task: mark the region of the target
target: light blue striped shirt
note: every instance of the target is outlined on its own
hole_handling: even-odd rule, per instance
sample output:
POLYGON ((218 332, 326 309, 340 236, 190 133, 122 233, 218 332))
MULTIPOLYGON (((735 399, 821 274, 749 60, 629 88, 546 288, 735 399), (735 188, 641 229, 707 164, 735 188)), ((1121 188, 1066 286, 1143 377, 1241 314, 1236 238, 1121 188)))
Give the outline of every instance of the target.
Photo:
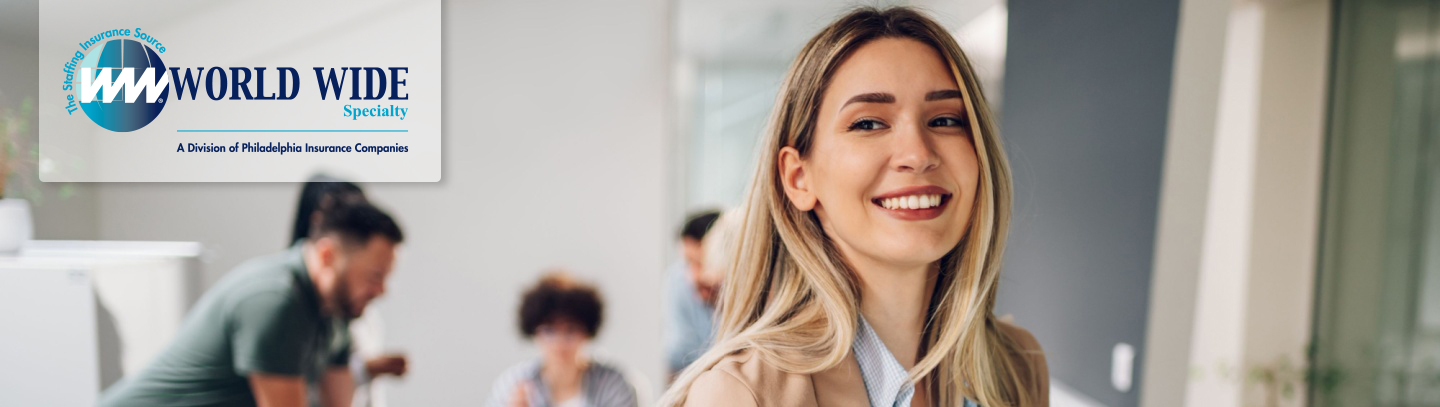
MULTIPOLYGON (((898 361, 879 338, 862 315, 859 319, 859 329, 851 349, 859 365, 862 378, 872 407, 910 407, 916 388, 908 379, 909 373, 898 361)), ((975 403, 965 399, 964 407, 979 407, 975 403)))
MULTIPOLYGON (((636 391, 621 371, 612 365, 592 360, 582 379, 580 396, 585 407, 638 407, 636 391)), ((526 394, 529 406, 549 407, 559 405, 557 401, 549 399, 550 392, 541 375, 541 363, 538 359, 519 364, 507 370, 495 381, 489 402, 485 404, 489 407, 504 407, 511 404, 511 398, 517 386, 527 383, 531 386, 526 394)))

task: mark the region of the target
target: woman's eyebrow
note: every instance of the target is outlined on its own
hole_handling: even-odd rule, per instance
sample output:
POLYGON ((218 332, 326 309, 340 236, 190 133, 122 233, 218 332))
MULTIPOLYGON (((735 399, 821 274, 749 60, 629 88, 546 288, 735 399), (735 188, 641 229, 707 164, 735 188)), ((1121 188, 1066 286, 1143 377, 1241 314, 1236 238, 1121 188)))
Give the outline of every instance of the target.
MULTIPOLYGON (((881 92, 873 92, 869 93, 864 93, 853 96, 842 105, 841 109, 852 103, 893 103, 897 100, 893 94, 881 92)), ((951 99, 963 99, 963 91, 956 89, 948 89, 929 92, 924 99, 927 101, 933 101, 951 99)))
POLYGON ((843 104, 842 104, 841 109, 852 103, 894 103, 896 99, 894 95, 888 93, 878 92, 873 92, 871 93, 865 93, 856 95, 852 97, 843 104))
POLYGON ((949 99, 963 99, 963 91, 956 89, 952 89, 950 90, 945 90, 933 91, 927 94, 925 100, 928 101, 933 101, 949 99))

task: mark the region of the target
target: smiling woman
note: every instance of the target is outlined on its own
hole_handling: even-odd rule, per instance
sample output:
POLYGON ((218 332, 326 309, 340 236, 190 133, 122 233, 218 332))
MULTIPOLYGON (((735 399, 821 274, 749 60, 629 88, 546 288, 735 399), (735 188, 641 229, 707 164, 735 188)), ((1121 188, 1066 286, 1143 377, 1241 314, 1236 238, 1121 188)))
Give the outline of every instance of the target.
POLYGON ((860 9, 845 15, 810 40, 790 68, 782 87, 744 209, 736 260, 721 290, 716 344, 680 375, 661 405, 767 405, 974 406, 1048 406, 1048 376, 1042 350, 1029 332, 997 319, 993 312, 1011 204, 1010 174, 991 113, 966 56, 943 27, 909 8, 860 9))

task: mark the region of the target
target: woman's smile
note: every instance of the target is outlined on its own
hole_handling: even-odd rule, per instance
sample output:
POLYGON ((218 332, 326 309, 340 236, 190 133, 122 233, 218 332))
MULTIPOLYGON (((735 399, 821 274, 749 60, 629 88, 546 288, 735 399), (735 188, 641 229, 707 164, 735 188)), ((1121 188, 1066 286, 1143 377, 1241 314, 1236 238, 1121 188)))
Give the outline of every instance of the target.
POLYGON ((894 218, 906 221, 922 221, 936 218, 945 212, 952 195, 948 190, 937 186, 919 186, 897 189, 872 198, 871 203, 884 213, 894 218))

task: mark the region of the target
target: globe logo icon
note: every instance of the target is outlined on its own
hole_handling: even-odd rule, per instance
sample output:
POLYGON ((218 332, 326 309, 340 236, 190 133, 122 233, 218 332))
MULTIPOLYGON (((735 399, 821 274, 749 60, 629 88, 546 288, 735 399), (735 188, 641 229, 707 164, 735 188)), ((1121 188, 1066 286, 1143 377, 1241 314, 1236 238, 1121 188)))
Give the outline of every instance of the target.
POLYGON ((168 94, 168 81, 162 84, 158 80, 166 74, 166 68, 156 52, 141 42, 129 39, 113 39, 100 46, 92 48, 82 61, 80 67, 83 81, 96 84, 87 88, 83 82, 77 89, 80 105, 87 116, 99 126, 115 132, 129 132, 142 128, 152 122, 165 106, 168 94))

